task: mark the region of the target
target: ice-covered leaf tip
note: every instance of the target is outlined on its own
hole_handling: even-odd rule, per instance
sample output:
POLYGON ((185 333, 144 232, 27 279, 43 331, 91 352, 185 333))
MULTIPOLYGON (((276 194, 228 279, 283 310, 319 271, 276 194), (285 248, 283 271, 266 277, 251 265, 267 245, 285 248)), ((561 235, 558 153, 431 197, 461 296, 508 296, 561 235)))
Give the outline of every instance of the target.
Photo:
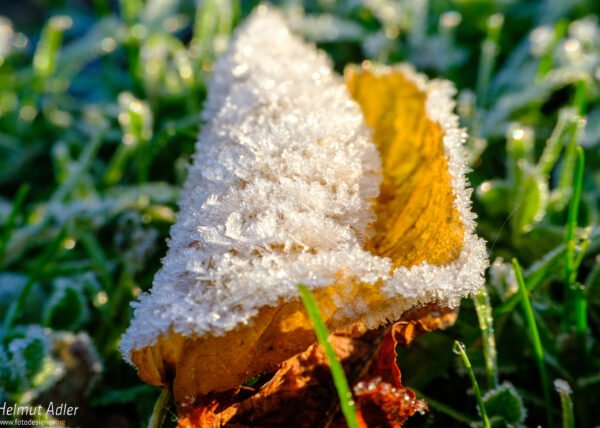
POLYGON ((141 378, 154 385, 172 385, 176 401, 182 407, 205 393, 233 388, 260 373, 275 369, 280 362, 306 349, 316 339, 297 292, 298 283, 306 284, 314 293, 328 327, 336 331, 360 324, 369 329, 399 318, 408 309, 434 302, 449 307, 482 285, 487 259, 484 243, 474 235, 474 217, 471 212, 461 145, 465 137, 453 112, 453 86, 445 81, 427 79, 406 66, 348 68, 344 81, 334 73, 326 55, 293 36, 277 10, 260 6, 238 30, 228 51, 216 62, 205 106, 203 127, 181 199, 178 221, 171 230, 169 249, 151 290, 135 304, 134 318, 120 345, 125 358, 135 365, 141 378))

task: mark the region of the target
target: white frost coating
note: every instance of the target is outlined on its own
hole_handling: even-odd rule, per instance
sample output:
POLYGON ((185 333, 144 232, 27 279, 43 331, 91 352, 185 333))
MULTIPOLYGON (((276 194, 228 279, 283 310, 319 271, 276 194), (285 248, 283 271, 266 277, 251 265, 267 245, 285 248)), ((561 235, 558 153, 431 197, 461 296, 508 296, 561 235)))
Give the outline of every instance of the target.
POLYGON ((427 93, 427 112, 445 131, 444 143, 458 209, 465 226, 465 240, 460 258, 445 267, 422 265, 397 269, 391 278, 391 260, 373 255, 362 248, 374 217, 371 206, 381 183, 379 155, 364 124, 359 106, 351 99, 343 82, 335 75, 326 56, 292 36, 279 13, 261 6, 238 31, 228 52, 216 62, 203 117, 206 122, 197 144, 196 153, 182 196, 177 224, 172 227, 169 249, 149 294, 143 294, 135 306, 134 320, 121 341, 121 350, 128 361, 132 350, 155 344, 160 334, 167 334, 170 329, 186 336, 221 335, 251 321, 261 307, 297 297, 298 282, 315 289, 332 284, 339 270, 369 283, 384 280, 383 290, 395 304, 384 313, 365 313, 366 302, 348 302, 338 317, 361 316, 370 327, 399 316, 412 306, 437 300, 452 306, 482 285, 487 259, 484 243, 474 235, 474 217, 470 210, 462 146, 465 132, 457 128, 457 117, 452 113, 454 88, 447 82, 428 80, 406 68, 401 69, 427 93))
POLYGON ((135 304, 135 319, 120 344, 124 353, 154 343, 160 333, 166 333, 170 327, 185 335, 210 333, 219 335, 250 321, 263 305, 274 305, 297 294, 296 287, 301 282, 313 288, 331 284, 340 270, 374 282, 390 270, 390 261, 373 257, 362 248, 375 217, 370 207, 378 194, 381 180, 379 155, 363 122, 360 108, 351 98, 341 78, 334 73, 326 56, 291 35, 282 17, 276 12, 262 8, 239 30, 231 48, 215 65, 204 113, 205 125, 196 147, 196 155, 184 189, 177 223, 172 227, 168 253, 150 291, 135 304))

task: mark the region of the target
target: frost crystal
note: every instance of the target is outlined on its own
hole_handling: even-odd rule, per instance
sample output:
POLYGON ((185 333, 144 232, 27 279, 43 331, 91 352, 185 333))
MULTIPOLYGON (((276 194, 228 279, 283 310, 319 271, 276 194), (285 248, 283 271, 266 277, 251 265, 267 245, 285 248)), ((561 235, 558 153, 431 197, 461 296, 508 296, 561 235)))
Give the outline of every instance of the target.
POLYGON ((554 386, 557 391, 558 392, 564 394, 572 394, 572 390, 568 382, 562 379, 555 379, 554 382, 554 386))
MULTIPOLYGON (((458 129, 451 99, 454 90, 448 83, 427 80, 407 69, 406 74, 428 93, 427 109, 431 119, 440 123, 446 134, 444 142, 458 210, 465 225, 465 243, 457 261, 442 267, 424 264, 391 272, 392 260, 368 252, 362 247, 375 217, 371 207, 381 184, 380 157, 356 104, 324 54, 294 37, 278 13, 263 6, 239 29, 230 49, 216 62, 203 117, 205 121, 181 199, 178 220, 172 229, 169 250, 149 292, 134 303, 135 317, 120 346, 127 359, 131 351, 156 343, 159 335, 172 331, 186 336, 221 335, 251 321, 261 307, 297 298, 297 284, 302 283, 313 289, 332 285, 340 271, 371 284, 381 281, 383 292, 402 297, 398 315, 418 303, 440 301, 452 305, 481 285, 486 260, 485 247, 473 234, 474 225, 464 175, 465 169, 461 146, 465 133, 458 129)), ((370 314, 365 323, 374 326, 395 314, 370 314)), ((343 315, 362 312, 361 302, 348 302, 343 315)))

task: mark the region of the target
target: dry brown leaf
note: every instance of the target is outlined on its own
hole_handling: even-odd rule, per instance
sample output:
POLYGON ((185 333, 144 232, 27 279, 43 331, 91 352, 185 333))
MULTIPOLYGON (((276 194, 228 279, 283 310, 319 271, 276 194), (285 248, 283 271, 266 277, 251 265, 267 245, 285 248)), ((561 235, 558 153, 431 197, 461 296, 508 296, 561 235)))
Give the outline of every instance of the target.
POLYGON ((394 324, 390 329, 380 344, 379 350, 370 368, 368 375, 355 385, 354 389, 357 405, 357 414, 364 427, 383 427, 400 428, 408 418, 418 412, 422 413, 427 410, 426 402, 417 399, 413 391, 403 386, 401 379, 401 373, 397 363, 396 347, 399 343, 398 338, 404 338, 402 334, 404 325, 413 323, 413 321, 405 321, 394 324))
POLYGON ((422 334, 436 330, 442 330, 454 324, 458 315, 458 309, 441 307, 435 304, 430 304, 413 309, 405 313, 401 320, 396 323, 393 328, 394 339, 399 346, 409 346, 413 340, 422 334))
MULTIPOLYGON (((224 426, 255 426, 276 427, 280 426, 295 427, 314 427, 323 426, 323 422, 334 417, 337 412, 337 393, 333 384, 327 359, 320 346, 316 344, 311 346, 305 351, 284 362, 281 367, 268 382, 258 388, 247 388, 235 389, 225 393, 214 393, 199 399, 193 406, 191 411, 180 410, 180 414, 187 414, 179 422, 179 428, 208 428, 224 426)), ((364 366, 372 356, 374 348, 373 344, 381 335, 381 331, 367 333, 359 337, 332 333, 330 340, 349 377, 357 379, 364 366)))
MULTIPOLYGON (((413 391, 403 385, 401 379, 401 371, 397 364, 396 346, 407 346, 420 335, 438 329, 443 329, 454 324, 458 311, 429 304, 422 307, 415 308, 404 315, 402 320, 396 323, 388 330, 380 344, 377 353, 368 367, 368 372, 353 388, 357 404, 357 415, 362 426, 366 428, 376 427, 387 428, 400 428, 407 419, 417 413, 424 413, 427 409, 426 401, 418 399, 413 391)), ((344 423, 338 422, 338 426, 342 427, 344 423)))
MULTIPOLYGON (((265 384, 238 388, 222 393, 213 393, 199 399, 189 408, 180 409, 179 414, 184 415, 179 422, 179 428, 203 428, 255 426, 272 427, 280 426, 295 427, 312 427, 327 426, 331 428, 346 426, 339 411, 338 400, 326 357, 319 345, 315 344, 282 364, 281 368, 265 384)), ((456 312, 449 309, 428 305, 411 311, 399 322, 388 328, 383 328, 358 335, 359 328, 355 328, 355 334, 331 334, 330 340, 338 357, 342 362, 356 398, 359 419, 363 427, 399 427, 412 415, 426 410, 425 402, 417 399, 412 391, 402 385, 400 369, 397 365, 396 345, 406 346, 420 334, 450 325, 454 322, 456 312)))

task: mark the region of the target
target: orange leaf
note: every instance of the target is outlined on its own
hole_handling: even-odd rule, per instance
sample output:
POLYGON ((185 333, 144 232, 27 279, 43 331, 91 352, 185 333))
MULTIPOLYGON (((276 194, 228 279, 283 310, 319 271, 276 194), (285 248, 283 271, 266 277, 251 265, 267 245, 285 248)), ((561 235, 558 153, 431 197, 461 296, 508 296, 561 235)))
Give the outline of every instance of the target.
POLYGON ((392 428, 401 427, 407 418, 418 412, 422 413, 426 411, 427 407, 425 402, 417 399, 413 391, 403 386, 401 380, 401 373, 397 363, 397 356, 396 349, 399 339, 403 340, 404 323, 410 324, 415 321, 402 321, 393 325, 382 341, 378 352, 366 378, 360 381, 353 389, 356 397, 359 417, 365 427, 388 427, 392 428))
MULTIPOLYGON (((225 426, 242 426, 257 425, 265 427, 310 427, 325 426, 328 422, 332 428, 346 426, 339 412, 337 397, 332 380, 327 359, 320 346, 316 344, 284 362, 271 378, 264 378, 252 387, 235 388, 221 393, 213 393, 198 398, 191 407, 180 407, 179 428, 213 428, 225 426)), ((456 316, 456 311, 432 305, 409 311, 401 320, 390 327, 364 333, 364 329, 356 325, 352 332, 332 334, 330 340, 338 357, 344 366, 349 382, 354 385, 354 392, 357 404, 359 421, 363 427, 401 427, 408 417, 427 409, 425 402, 416 398, 414 392, 402 385, 400 369, 397 365, 396 346, 407 346, 417 335, 439 328, 444 328, 453 323, 456 316)))
MULTIPOLYGON (((316 344, 311 346, 305 351, 284 362, 279 370, 264 385, 254 388, 234 389, 225 393, 214 393, 199 399, 191 409, 179 409, 180 417, 179 428, 210 428, 224 426, 246 426, 250 425, 268 427, 315 427, 323 425, 324 420, 334 418, 337 410, 337 395, 332 380, 327 359, 320 346, 316 344)), ((363 367, 372 356, 373 348, 372 343, 381 333, 370 332, 360 337, 338 334, 331 335, 330 340, 349 377, 356 379, 363 367)))
MULTIPOLYGON (((182 211, 172 233, 170 250, 150 292, 136 306, 134 319, 121 344, 124 355, 137 367, 139 376, 148 383, 171 387, 179 409, 184 412, 201 398, 204 413, 195 412, 210 423, 213 414, 226 414, 205 398, 224 391, 235 402, 232 420, 259 406, 239 385, 255 376, 279 370, 274 379, 283 382, 273 394, 292 384, 297 392, 304 367, 296 374, 293 361, 315 342, 314 331, 295 290, 297 283, 309 283, 329 331, 347 330, 358 322, 370 330, 400 318, 425 301, 456 306, 461 298, 481 286, 487 261, 484 243, 475 236, 461 149, 464 132, 457 128, 458 118, 453 114, 452 87, 448 82, 427 79, 406 66, 377 66, 349 67, 345 74, 346 91, 323 56, 291 34, 281 14, 260 6, 235 35, 230 50, 215 63, 215 81, 208 87, 207 119, 182 197, 182 211), (337 123, 333 132, 323 125, 337 123), (332 162, 339 157, 341 163, 334 168, 332 162), (274 48, 256 50, 255 45, 274 48)), ((442 325, 445 321, 423 319, 394 326, 394 343, 409 344, 416 335, 442 325)), ((400 373, 394 363, 393 344, 384 343, 379 377, 394 388, 401 388, 400 373)), ((273 399, 266 384, 258 393, 260 405, 273 399)), ((322 366, 304 356, 313 376, 322 366)))

